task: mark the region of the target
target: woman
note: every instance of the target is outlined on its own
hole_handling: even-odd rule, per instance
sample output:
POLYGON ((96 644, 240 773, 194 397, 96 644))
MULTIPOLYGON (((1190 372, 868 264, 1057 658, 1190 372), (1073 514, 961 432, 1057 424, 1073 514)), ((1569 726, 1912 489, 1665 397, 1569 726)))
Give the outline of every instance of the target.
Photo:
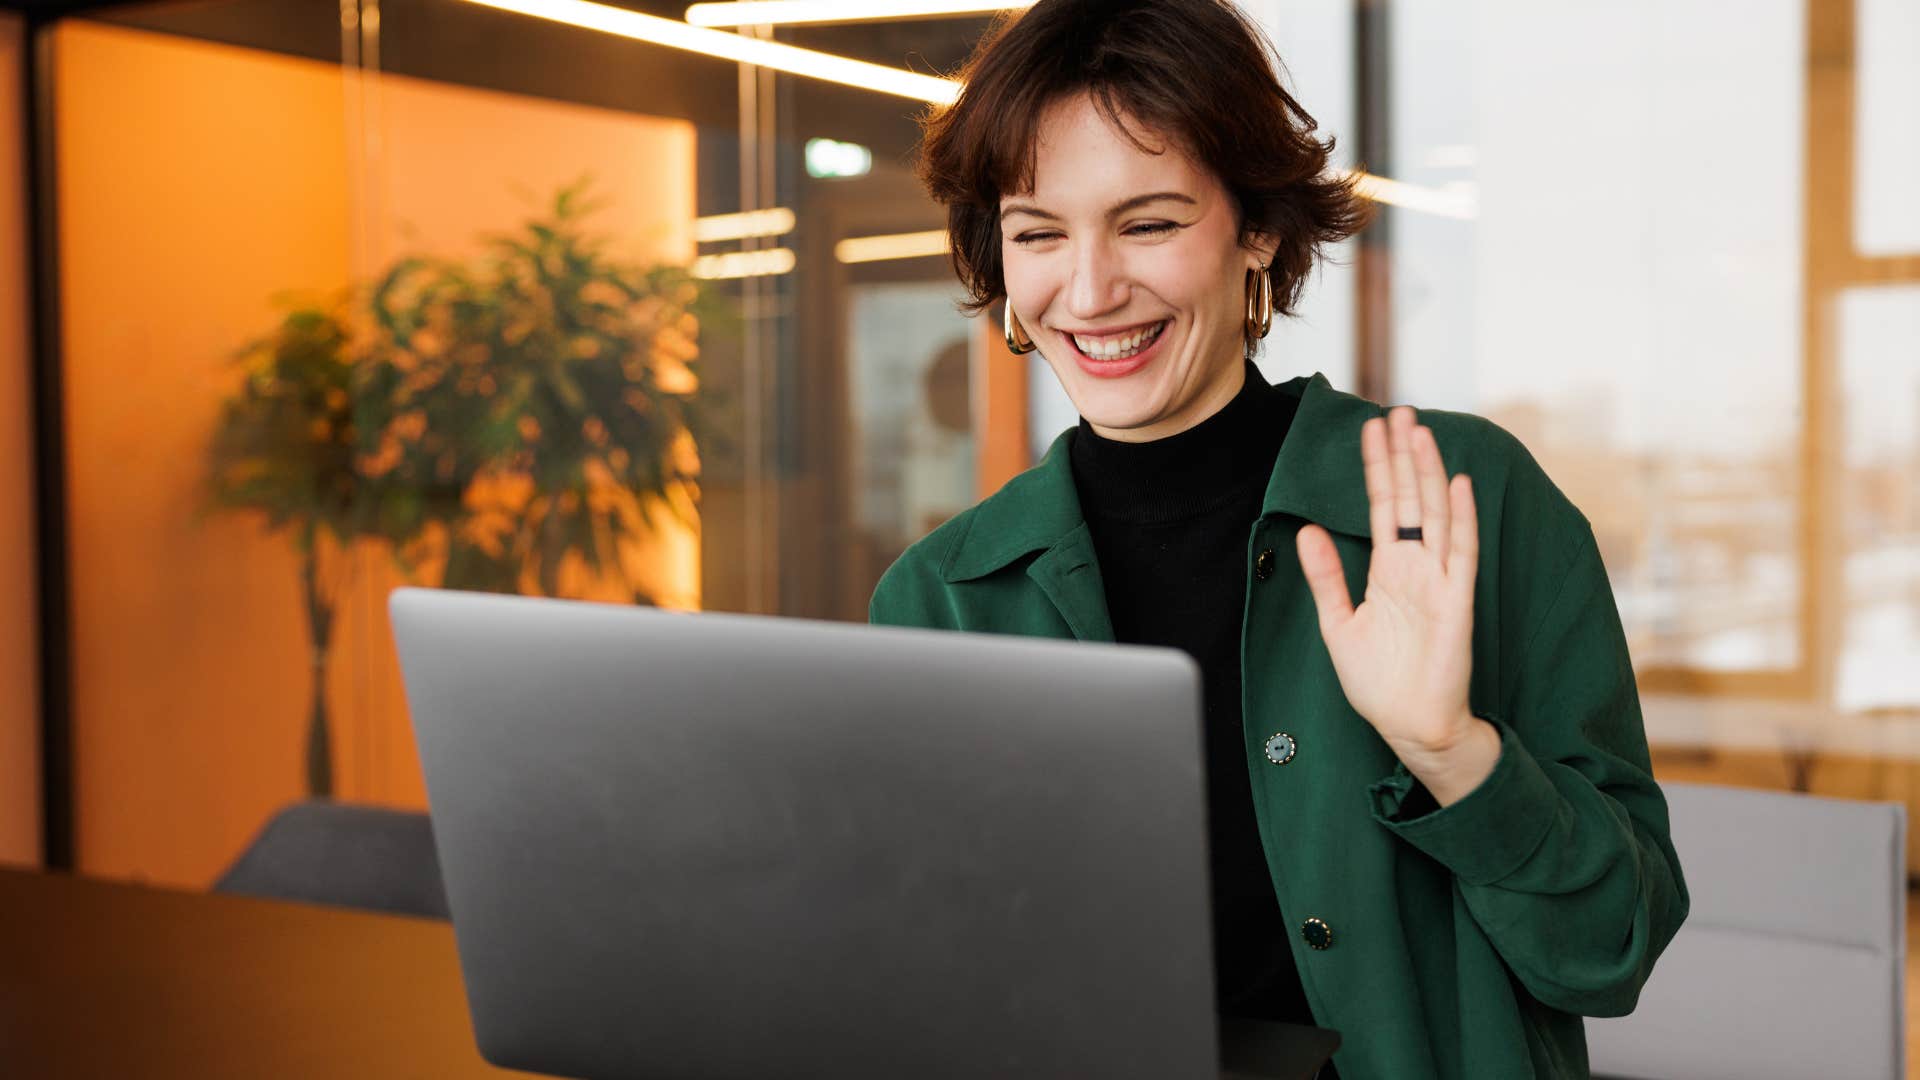
POLYGON ((1322 1024, 1344 1034, 1335 1065, 1346 1078, 1588 1076, 1582 1016, 1624 1015, 1689 908, 1649 757, 1624 635, 1589 524, 1509 433, 1472 414, 1382 407, 1332 388, 1319 373, 1269 387, 1249 359, 1275 313, 1290 314, 1322 246, 1357 231, 1365 215, 1348 182, 1328 174, 1330 145, 1277 82, 1264 39, 1226 0, 1043 0, 986 37, 968 66, 960 100, 927 118, 921 173, 948 216, 955 263, 976 311, 1005 298, 1008 347, 1047 362, 1082 416, 1037 466, 913 545, 883 577, 871 602, 873 622, 1181 647, 1198 658, 1204 678, 1217 991, 1221 1013, 1322 1024))

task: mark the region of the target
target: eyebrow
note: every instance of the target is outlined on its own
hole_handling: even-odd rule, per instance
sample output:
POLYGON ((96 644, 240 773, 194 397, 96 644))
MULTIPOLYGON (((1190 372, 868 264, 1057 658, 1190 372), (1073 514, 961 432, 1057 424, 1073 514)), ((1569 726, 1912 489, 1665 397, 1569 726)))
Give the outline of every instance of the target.
MULTIPOLYGON (((1174 201, 1197 206, 1197 200, 1182 193, 1167 191, 1134 196, 1112 206, 1106 213, 1109 218, 1150 203, 1165 200, 1174 201)), ((1018 213, 1052 221, 1061 221, 1059 216, 1031 205, 1022 203, 1005 206, 1001 214, 1002 218, 1018 213)))

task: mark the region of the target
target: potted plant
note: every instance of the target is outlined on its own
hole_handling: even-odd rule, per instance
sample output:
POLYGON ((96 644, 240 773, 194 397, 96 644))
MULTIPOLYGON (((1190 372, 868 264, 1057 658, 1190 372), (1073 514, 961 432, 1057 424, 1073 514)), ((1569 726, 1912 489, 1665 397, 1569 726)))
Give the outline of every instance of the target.
POLYGON ((444 558, 440 584, 452 588, 559 595, 563 563, 577 558, 586 572, 620 580, 635 603, 653 601, 621 568, 619 546, 647 533, 659 512, 691 521, 697 498, 697 445, 713 436, 696 401, 698 337, 724 313, 710 291, 682 267, 636 265, 607 257, 603 242, 585 233, 584 181, 558 192, 549 215, 512 233, 490 236, 483 257, 470 262, 418 257, 403 258, 374 285, 368 305, 378 333, 366 363, 369 392, 389 411, 389 422, 363 470, 419 493, 416 511, 437 542, 420 551, 403 546, 398 552, 410 570, 429 558, 444 558))
POLYGON ((222 404, 208 451, 207 500, 202 511, 249 510, 262 513, 268 530, 289 535, 298 556, 302 603, 310 645, 312 687, 306 750, 307 787, 312 794, 332 793, 331 758, 324 687, 337 601, 352 572, 347 552, 363 535, 400 541, 378 509, 403 495, 357 469, 361 431, 356 415, 359 403, 346 295, 319 303, 293 307, 272 331, 243 345, 234 356, 244 373, 238 391, 222 404))
POLYGON ((346 554, 357 540, 378 540, 411 579, 452 588, 560 595, 564 565, 624 584, 634 603, 653 601, 622 567, 621 546, 650 532, 660 513, 691 521, 697 507, 697 445, 710 438, 694 372, 700 335, 726 316, 713 294, 682 268, 633 264, 607 256, 603 242, 586 233, 585 179, 558 192, 548 213, 491 238, 477 260, 404 257, 368 288, 292 308, 274 329, 235 353, 244 374, 238 391, 223 404, 209 447, 206 510, 260 512, 270 530, 288 534, 298 554, 314 679, 306 745, 307 787, 317 797, 334 791, 325 685, 337 598, 352 571, 346 554))

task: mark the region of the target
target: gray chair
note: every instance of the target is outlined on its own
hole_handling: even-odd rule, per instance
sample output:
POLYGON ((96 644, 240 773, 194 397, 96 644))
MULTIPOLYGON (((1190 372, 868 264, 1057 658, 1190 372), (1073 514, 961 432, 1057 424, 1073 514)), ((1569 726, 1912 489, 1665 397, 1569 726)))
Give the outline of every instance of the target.
POLYGON ((428 815, 319 799, 292 804, 275 814, 234 864, 215 882, 214 891, 361 909, 387 913, 447 919, 448 911, 428 815))
POLYGON ((1670 807, 1672 836, 1692 900, 1688 919, 1658 962, 1631 1016, 1585 1020, 1594 1076, 1662 1080, 1870 1080, 1905 1077, 1906 807, 1901 804, 1850 801, 1806 795, 1676 783, 1662 785, 1670 807))

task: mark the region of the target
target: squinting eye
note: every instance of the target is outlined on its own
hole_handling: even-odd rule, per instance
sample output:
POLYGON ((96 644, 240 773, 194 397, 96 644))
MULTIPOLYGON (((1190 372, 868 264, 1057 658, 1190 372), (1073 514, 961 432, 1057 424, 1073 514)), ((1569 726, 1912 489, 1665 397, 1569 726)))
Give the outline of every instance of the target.
POLYGON ((1132 231, 1142 233, 1146 235, 1157 235, 1170 232, 1178 228, 1177 224, 1166 222, 1159 223, 1144 223, 1133 227, 1132 231))
POLYGON ((1027 244, 1051 238, 1053 234, 1045 233, 1026 233, 1012 238, 1014 243, 1019 244, 1027 244))

